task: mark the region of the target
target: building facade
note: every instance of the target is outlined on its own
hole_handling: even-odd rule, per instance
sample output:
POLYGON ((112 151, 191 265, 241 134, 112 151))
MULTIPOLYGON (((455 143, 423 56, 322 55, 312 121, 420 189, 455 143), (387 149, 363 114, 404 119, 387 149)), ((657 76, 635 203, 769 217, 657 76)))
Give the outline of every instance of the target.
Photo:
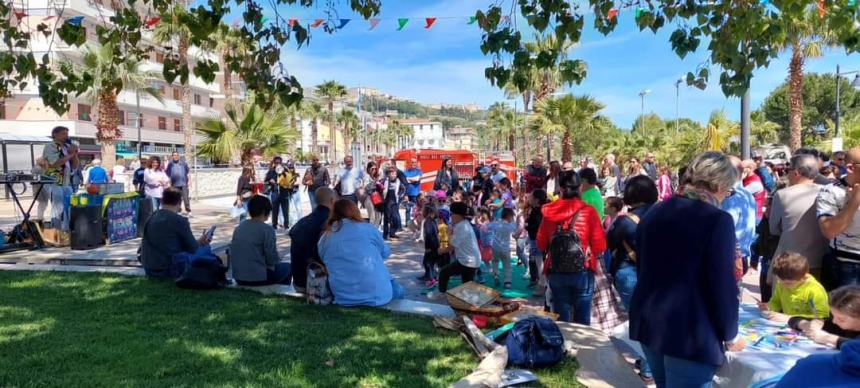
POLYGON ((446 133, 445 148, 452 149, 474 151, 478 149, 478 138, 476 130, 473 128, 464 128, 458 127, 456 128, 450 128, 446 133))
MULTIPOLYGON (((169 84, 160 78, 165 54, 152 40, 152 31, 146 31, 140 44, 154 46, 149 59, 140 65, 141 70, 159 75, 149 80, 150 86, 161 92, 163 102, 144 94, 137 95, 133 90, 123 90, 117 97, 121 138, 116 144, 117 158, 136 159, 138 142, 144 157, 152 155, 165 156, 175 150, 184 153, 184 141, 180 87, 179 83, 169 84), (140 121, 140 130, 138 134, 136 116, 140 121)), ((15 90, 11 96, 0 102, 0 133, 23 135, 49 136, 53 127, 60 125, 69 128, 71 137, 81 143, 82 154, 98 157, 101 149, 96 140, 96 113, 95 102, 82 96, 69 96, 70 108, 66 113, 59 114, 43 104, 38 92, 38 82, 32 82, 23 90, 15 90)), ((69 17, 84 16, 81 24, 85 30, 87 46, 98 47, 96 26, 107 24, 108 18, 114 15, 113 7, 122 4, 105 0, 34 0, 29 2, 29 12, 19 23, 19 28, 34 31, 28 50, 32 49, 38 58, 46 53, 53 64, 68 62, 80 65, 85 47, 68 46, 52 32, 47 37, 35 32, 35 27, 41 23, 48 25, 48 31, 56 31, 69 17)), ((224 74, 218 73, 214 83, 207 83, 192 75, 188 76, 192 99, 191 110, 192 119, 197 123, 210 119, 223 117, 223 99, 221 83, 224 74)), ((218 57, 191 46, 189 50, 189 65, 194 66, 202 57, 217 62, 218 57)), ((244 87, 236 84, 234 93, 240 97, 244 92, 244 87)), ((194 135, 194 144, 200 140, 200 136, 194 135)))
POLYGON ((400 123, 411 127, 413 134, 411 141, 407 145, 412 148, 421 149, 443 149, 445 146, 445 137, 442 123, 425 119, 403 119, 400 123))

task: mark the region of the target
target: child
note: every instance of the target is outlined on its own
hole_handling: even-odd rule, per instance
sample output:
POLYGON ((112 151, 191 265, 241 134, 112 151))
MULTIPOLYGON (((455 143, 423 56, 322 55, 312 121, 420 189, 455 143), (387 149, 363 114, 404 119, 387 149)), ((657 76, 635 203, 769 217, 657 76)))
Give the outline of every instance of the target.
POLYGON ((499 269, 499 262, 500 260, 504 270, 504 289, 511 289, 512 276, 510 243, 513 234, 519 231, 518 226, 514 221, 514 210, 510 208, 503 208, 501 219, 490 223, 489 228, 494 233, 493 244, 493 260, 491 266, 491 272, 495 279, 495 285, 498 286, 500 282, 498 273, 499 269))
POLYGON ((441 253, 449 247, 449 228, 447 223, 440 216, 441 212, 437 209, 437 215, 435 219, 437 228, 437 236, 439 243, 438 254, 436 257, 436 264, 438 268, 440 268, 448 264, 450 260, 450 255, 447 253, 441 253))
MULTIPOLYGON (((423 230, 424 236, 423 236, 425 251, 423 261, 424 275, 417 279, 427 282, 428 289, 437 283, 435 266, 438 260, 438 253, 440 246, 440 237, 437 222, 438 213, 433 205, 427 204, 422 209, 423 219, 423 230)), ((447 241, 447 231, 446 236, 447 241)))
POLYGON ((547 191, 540 189, 536 189, 529 197, 529 203, 530 207, 525 225, 526 231, 528 235, 530 247, 529 261, 530 287, 538 286, 533 293, 534 296, 543 296, 542 288, 546 284, 546 280, 543 274, 543 259, 544 255, 537 246, 536 240, 538 231, 543 218, 541 207, 549 202, 547 191))
MULTIPOLYGON (((478 244, 482 262, 480 266, 483 267, 485 263, 488 265, 492 262, 493 257, 492 246, 493 236, 492 232, 489 228, 489 225, 492 220, 491 212, 485 207, 480 207, 477 212, 478 216, 475 220, 475 224, 478 231, 477 237, 478 239, 478 244)), ((477 275, 477 280, 480 284, 484 282, 483 275, 483 271, 479 268, 477 275)))
POLYGON ((435 191, 436 206, 438 210, 439 215, 439 219, 443 221, 447 224, 450 224, 450 212, 446 192, 442 190, 435 191))
POLYGON ((623 213, 624 205, 622 198, 613 196, 606 198, 605 203, 605 212, 606 216, 603 223, 604 230, 608 231, 617 217, 623 213))
POLYGON ((494 218, 501 219, 501 210, 503 206, 502 195, 501 191, 498 189, 493 189, 492 193, 488 202, 487 206, 492 213, 494 218))
POLYGON ((412 207, 412 213, 410 219, 410 223, 408 227, 413 234, 412 238, 417 242, 423 241, 422 226, 424 215, 423 217, 423 212, 426 201, 424 193, 420 193, 416 198, 415 206, 412 207))
POLYGON ((846 285, 830 292, 829 297, 829 305, 832 318, 822 320, 811 320, 801 317, 793 317, 788 320, 788 324, 792 329, 803 332, 807 337, 820 344, 828 345, 839 349, 845 343, 860 337, 860 286, 852 285, 846 285))
MULTIPOLYGON (((518 228, 518 232, 513 237, 516 241, 516 252, 518 261, 517 266, 523 266, 526 264, 527 260, 525 252, 528 242, 528 235, 525 229, 525 221, 528 214, 529 204, 526 196, 519 196, 517 203, 517 212, 516 221, 518 228)), ((523 278, 525 279, 529 278, 528 269, 527 267, 523 278)))
POLYGON ((451 276, 461 275, 463 283, 472 281, 480 262, 480 255, 475 234, 471 225, 466 219, 469 212, 467 204, 458 202, 451 205, 451 217, 454 225, 449 247, 439 249, 440 254, 453 252, 456 259, 453 263, 449 264, 442 268, 439 274, 439 284, 440 298, 447 290, 448 286, 448 282, 451 276))
POLYGON ((787 322, 790 315, 807 318, 824 319, 830 315, 827 293, 821 284, 809 273, 809 265, 807 259, 802 255, 792 252, 785 252, 773 259, 771 270, 776 280, 775 290, 772 298, 767 304, 763 303, 759 305, 763 314, 767 319, 776 321, 787 322))

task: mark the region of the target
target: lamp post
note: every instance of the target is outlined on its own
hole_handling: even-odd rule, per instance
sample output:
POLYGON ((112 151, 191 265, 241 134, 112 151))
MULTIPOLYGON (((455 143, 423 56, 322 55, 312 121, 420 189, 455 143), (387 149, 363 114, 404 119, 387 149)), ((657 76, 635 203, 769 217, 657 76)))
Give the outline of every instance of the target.
POLYGON ((679 103, 680 89, 680 85, 684 82, 684 78, 680 78, 675 82, 676 94, 676 124, 675 122, 676 129, 676 133, 680 133, 679 121, 680 117, 679 112, 679 103))
POLYGON ((860 89, 860 71, 855 70, 855 71, 840 72, 840 66, 837 64, 836 71, 836 105, 835 126, 834 147, 833 151, 837 151, 836 146, 838 141, 839 149, 837 150, 841 150, 841 128, 840 124, 841 120, 841 77, 851 74, 856 74, 850 85, 856 90, 860 89))
POLYGON ((649 89, 644 89, 637 94, 640 96, 641 102, 641 113, 640 118, 641 122, 642 132, 645 133, 645 120, 644 116, 645 112, 644 102, 645 96, 651 92, 651 90, 649 89))

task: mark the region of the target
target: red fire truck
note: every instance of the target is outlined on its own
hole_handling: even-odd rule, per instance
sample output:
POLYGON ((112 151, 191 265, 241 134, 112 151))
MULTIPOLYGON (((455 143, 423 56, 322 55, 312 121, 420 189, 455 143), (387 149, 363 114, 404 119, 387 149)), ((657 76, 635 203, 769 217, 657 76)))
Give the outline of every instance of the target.
MULTIPOLYGON (((393 158, 401 170, 409 168, 412 157, 416 158, 422 173, 421 184, 420 188, 423 193, 432 190, 437 174, 441 167, 442 160, 447 156, 453 160, 455 169, 461 182, 472 178, 480 161, 474 152, 463 150, 412 149, 406 149, 396 152, 393 158)), ((516 182, 516 168, 513 159, 502 157, 496 158, 489 158, 485 161, 485 165, 490 165, 493 160, 499 160, 501 169, 508 175, 512 182, 516 182)))

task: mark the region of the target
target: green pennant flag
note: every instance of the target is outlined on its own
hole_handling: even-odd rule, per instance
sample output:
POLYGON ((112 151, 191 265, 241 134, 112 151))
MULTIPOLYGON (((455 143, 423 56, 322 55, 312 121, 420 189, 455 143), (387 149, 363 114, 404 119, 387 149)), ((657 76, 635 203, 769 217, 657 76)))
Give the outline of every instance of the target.
POLYGON ((644 10, 643 8, 639 7, 635 10, 635 18, 639 18, 644 10))
POLYGON ((467 24, 470 25, 474 24, 476 22, 477 18, 476 16, 471 16, 470 18, 469 16, 469 20, 467 24))
POLYGON ((399 18, 398 21, 398 26, 397 31, 400 31, 405 28, 405 27, 409 20, 408 18, 399 18))
POLYGON ((267 23, 269 19, 268 17, 262 17, 261 22, 263 24, 267 23))

